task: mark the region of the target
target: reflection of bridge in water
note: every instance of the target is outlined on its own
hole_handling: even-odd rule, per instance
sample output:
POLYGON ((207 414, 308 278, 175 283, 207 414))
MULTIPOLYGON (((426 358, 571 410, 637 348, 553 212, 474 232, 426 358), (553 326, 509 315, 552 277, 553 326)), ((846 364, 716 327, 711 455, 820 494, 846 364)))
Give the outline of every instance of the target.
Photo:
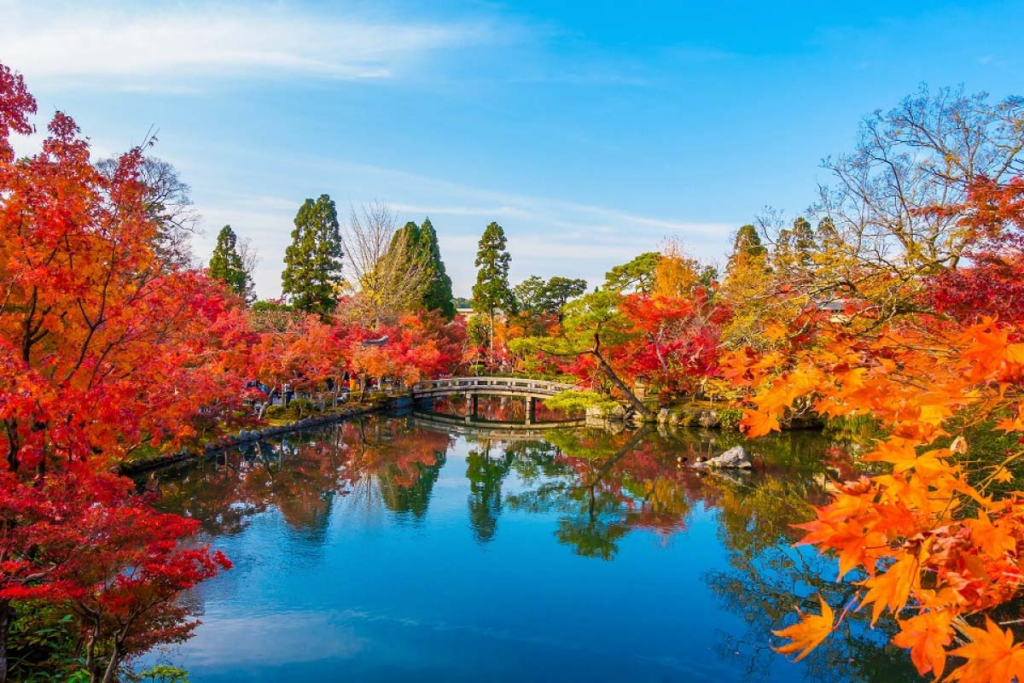
MULTIPOLYGON (((511 396, 522 397, 526 403, 525 425, 547 428, 549 424, 569 424, 567 423, 536 423, 536 401, 552 397, 564 391, 573 389, 574 385, 556 382, 510 377, 463 377, 434 380, 417 383, 411 387, 410 393, 415 401, 427 401, 435 398, 464 395, 467 400, 467 409, 464 418, 448 416, 455 423, 472 423, 478 412, 478 399, 479 395, 496 396, 511 396)), ((513 425, 517 427, 524 426, 517 423, 488 423, 494 425, 513 425)))
POLYGON ((412 425, 428 429, 440 429, 460 435, 508 441, 517 440, 534 440, 543 438, 544 434, 554 429, 579 426, 585 424, 585 420, 578 419, 533 423, 506 422, 471 420, 464 417, 428 412, 416 412, 411 413, 412 425))

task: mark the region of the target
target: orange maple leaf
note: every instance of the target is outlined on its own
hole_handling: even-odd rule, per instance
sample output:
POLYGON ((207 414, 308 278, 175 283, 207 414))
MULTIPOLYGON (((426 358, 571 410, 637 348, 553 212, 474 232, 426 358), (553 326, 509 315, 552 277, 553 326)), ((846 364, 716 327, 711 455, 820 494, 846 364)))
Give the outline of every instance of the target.
POLYGON ((774 635, 784 638, 788 638, 791 642, 772 648, 777 652, 784 654, 798 653, 793 661, 800 661, 823 641, 833 631, 834 612, 819 594, 818 598, 823 612, 819 615, 809 614, 801 614, 801 620, 795 624, 781 630, 773 631, 774 635))
POLYGON ((951 643, 953 634, 951 623, 952 613, 945 611, 923 613, 905 621, 899 621, 900 632, 893 637, 892 641, 896 646, 911 649, 911 658, 919 674, 924 675, 931 671, 937 679, 941 677, 945 667, 947 655, 945 647, 951 643))
POLYGON ((906 554, 885 571, 864 581, 863 585, 869 589, 863 600, 862 605, 873 603, 872 618, 872 626, 876 622, 886 607, 894 614, 900 611, 906 604, 909 598, 911 590, 919 585, 920 577, 919 571, 920 565, 918 558, 910 554, 906 554))
POLYGON ((1011 630, 1002 631, 997 624, 986 617, 986 629, 965 626, 962 630, 973 641, 954 650, 948 654, 964 658, 967 662, 950 673, 948 680, 969 683, 1007 683, 1024 680, 1024 644, 1014 642, 1011 630))
POLYGON ((781 431, 777 417, 773 414, 759 411, 745 410, 742 423, 746 428, 746 435, 751 438, 765 435, 773 431, 781 431))

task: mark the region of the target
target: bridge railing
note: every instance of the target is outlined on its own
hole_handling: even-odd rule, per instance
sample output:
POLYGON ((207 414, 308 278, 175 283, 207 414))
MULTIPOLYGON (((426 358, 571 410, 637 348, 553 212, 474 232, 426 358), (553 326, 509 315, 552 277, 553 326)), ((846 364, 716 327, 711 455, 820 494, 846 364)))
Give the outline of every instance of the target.
POLYGON ((425 381, 414 384, 411 388, 412 394, 434 392, 447 390, 453 393, 477 391, 490 388, 513 392, 554 394, 574 388, 573 385, 543 380, 536 380, 520 378, 492 377, 461 377, 425 381))

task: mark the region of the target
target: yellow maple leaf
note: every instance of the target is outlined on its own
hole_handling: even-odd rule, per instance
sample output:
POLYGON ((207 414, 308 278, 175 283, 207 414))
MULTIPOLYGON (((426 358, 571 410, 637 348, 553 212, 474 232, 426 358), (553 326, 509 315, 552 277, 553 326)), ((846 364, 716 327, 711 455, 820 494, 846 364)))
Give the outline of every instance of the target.
POLYGON ((833 631, 834 612, 819 594, 818 598, 823 612, 819 615, 809 614, 801 614, 801 620, 795 624, 781 630, 773 631, 773 634, 791 641, 773 649, 782 654, 798 653, 793 661, 800 661, 823 641, 833 631))
POLYGON ((946 405, 941 404, 937 405, 924 405, 920 406, 919 421, 935 426, 940 426, 944 420, 951 416, 954 412, 946 405))
POLYGON ((1024 343, 1015 343, 1013 344, 1009 344, 1006 349, 1006 358, 1008 362, 1015 364, 1024 364, 1024 343))

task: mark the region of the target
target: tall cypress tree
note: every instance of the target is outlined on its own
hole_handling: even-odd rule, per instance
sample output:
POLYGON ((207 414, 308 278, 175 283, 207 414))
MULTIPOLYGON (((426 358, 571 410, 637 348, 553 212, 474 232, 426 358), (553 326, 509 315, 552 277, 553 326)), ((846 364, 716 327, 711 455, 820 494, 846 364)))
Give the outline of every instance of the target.
POLYGON ((335 204, 327 194, 322 194, 317 200, 307 199, 300 208, 294 221, 295 227, 291 233, 292 241, 285 253, 285 269, 282 274, 283 292, 291 297, 291 302, 296 309, 309 312, 330 313, 337 304, 338 286, 341 280, 342 256, 340 229, 335 204))
POLYGON ((402 228, 396 231, 391 243, 391 249, 396 249, 400 245, 408 245, 408 251, 404 257, 408 262, 411 270, 414 264, 423 266, 425 270, 425 281, 421 291, 417 297, 417 306, 428 311, 439 311, 450 321, 455 315, 454 296, 452 292, 452 285, 441 256, 436 233, 428 216, 421 226, 412 221, 407 222, 402 228))
POLYGON ((427 216, 420 228, 419 243, 429 259, 430 267, 430 278, 423 296, 423 302, 425 310, 438 310, 449 320, 453 319, 456 313, 451 278, 447 275, 445 266, 441 256, 436 232, 427 216))
POLYGON ((230 225, 225 225, 218 234, 216 246, 211 256, 209 264, 209 276, 225 282, 234 293, 248 300, 252 293, 252 283, 248 274, 245 270, 243 262, 237 248, 237 237, 230 225))
POLYGON ((490 327, 490 348, 493 356, 494 344, 494 317, 497 310, 506 310, 513 305, 513 298, 508 281, 508 273, 510 262, 510 256, 506 250, 507 241, 502 227, 493 221, 486 228, 480 240, 475 264, 478 269, 477 281, 472 289, 474 310, 479 313, 488 315, 490 327))

